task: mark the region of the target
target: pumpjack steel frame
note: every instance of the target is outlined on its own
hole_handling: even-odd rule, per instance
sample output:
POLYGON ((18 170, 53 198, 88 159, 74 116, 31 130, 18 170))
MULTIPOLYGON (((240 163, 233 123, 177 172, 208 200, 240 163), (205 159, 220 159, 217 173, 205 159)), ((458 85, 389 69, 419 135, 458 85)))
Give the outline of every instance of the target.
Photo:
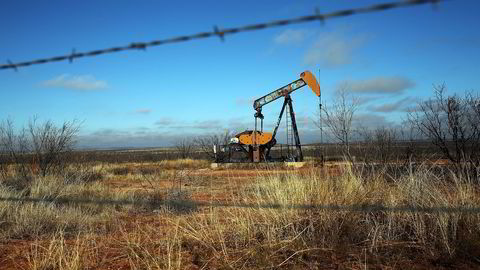
MULTIPOLYGON (((286 107, 288 108, 286 113, 290 113, 291 122, 292 126, 296 150, 296 154, 294 158, 297 162, 303 162, 303 152, 302 152, 300 139, 297 127, 295 115, 293 107, 292 99, 288 93, 285 96, 283 105, 280 112, 276 125, 274 129, 272 137, 275 138, 277 132, 279 127, 286 107)), ((266 145, 266 150, 264 156, 264 160, 266 161, 270 159, 270 152, 273 145, 266 145)), ((263 116, 259 110, 255 114, 255 121, 257 124, 257 118, 261 118, 261 128, 262 126, 261 132, 263 132, 263 116)), ((254 145, 254 162, 258 162, 261 160, 255 160, 255 151, 258 151, 260 156, 260 153, 258 145, 254 145)), ((255 123, 255 133, 257 130, 257 126, 255 123)))
MULTIPOLYGON (((262 97, 254 101, 253 107, 256 111, 254 115, 255 119, 255 126, 254 131, 250 130, 237 134, 230 144, 229 156, 231 157, 232 149, 240 149, 240 151, 248 153, 247 158, 250 162, 272 161, 270 156, 271 148, 277 143, 275 138, 285 110, 287 107, 286 117, 290 116, 291 122, 291 126, 293 138, 295 142, 295 156, 286 158, 292 161, 303 162, 303 156, 292 100, 290 96, 291 93, 307 85, 308 85, 317 96, 320 96, 320 87, 314 75, 310 71, 305 71, 300 74, 300 78, 282 87, 277 89, 262 97), (284 102, 273 133, 263 132, 263 123, 264 117, 262 113, 262 107, 267 104, 272 102, 284 96, 284 102), (260 119, 260 130, 258 130, 258 119, 260 119), (248 150, 244 147, 248 146, 248 150)), ((286 145, 291 145, 289 141, 286 145)))

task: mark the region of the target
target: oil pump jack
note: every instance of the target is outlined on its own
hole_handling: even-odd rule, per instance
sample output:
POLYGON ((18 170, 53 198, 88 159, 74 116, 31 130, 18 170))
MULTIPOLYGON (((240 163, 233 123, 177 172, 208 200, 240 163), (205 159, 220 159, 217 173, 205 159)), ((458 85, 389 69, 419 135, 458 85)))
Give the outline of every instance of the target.
POLYGON ((309 71, 305 71, 300 74, 300 78, 284 86, 279 88, 264 96, 254 101, 253 107, 255 110, 255 126, 254 130, 248 130, 240 133, 230 140, 230 149, 240 149, 239 151, 244 152, 247 156, 246 160, 252 162, 271 161, 270 150, 276 143, 275 137, 282 119, 283 114, 287 107, 286 118, 290 117, 292 134, 295 144, 295 154, 292 159, 299 162, 303 161, 303 156, 292 101, 290 94, 306 85, 308 85, 317 96, 320 96, 320 87, 314 75, 309 71), (278 119, 275 127, 273 133, 263 132, 263 121, 264 117, 261 110, 263 106, 281 98, 284 97, 284 102, 278 119), (260 130, 257 129, 258 119, 260 119, 260 130))

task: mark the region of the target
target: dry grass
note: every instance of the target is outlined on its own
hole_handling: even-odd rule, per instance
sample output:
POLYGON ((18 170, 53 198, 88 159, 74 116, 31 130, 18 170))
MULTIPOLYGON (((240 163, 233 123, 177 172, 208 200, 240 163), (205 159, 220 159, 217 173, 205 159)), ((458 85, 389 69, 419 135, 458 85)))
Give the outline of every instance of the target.
MULTIPOLYGON (((180 224, 184 241, 202 252, 199 266, 207 263, 215 267, 239 268, 262 267, 272 267, 301 265, 313 267, 323 252, 348 249, 365 250, 372 254, 388 255, 395 251, 410 252, 414 250, 436 258, 444 256, 451 259, 467 254, 473 258, 478 258, 480 245, 480 216, 456 213, 444 214, 383 212, 379 213, 337 212, 311 209, 307 210, 266 208, 240 208, 210 209, 207 213, 184 218, 180 224)), ((390 206, 414 205, 419 207, 458 206, 474 206, 480 203, 473 184, 461 179, 455 179, 453 183, 438 177, 426 167, 414 173, 404 175, 393 182, 388 182, 380 175, 373 175, 367 179, 357 177, 347 166, 340 177, 323 177, 315 171, 307 175, 281 175, 258 179, 256 183, 237 198, 239 203, 278 204, 284 206, 317 204, 322 205, 348 205, 379 204, 390 206)))
MULTIPOLYGON (((71 204, 57 203, 56 201, 64 199, 93 199, 100 198, 110 200, 131 198, 131 194, 114 193, 110 191, 109 187, 100 181, 92 181, 91 174, 76 174, 69 172, 62 175, 32 176, 25 184, 22 176, 13 174, 9 176, 9 182, 0 182, 0 196, 10 198, 26 198, 45 199, 45 202, 35 203, 25 202, 21 203, 4 201, 0 202, 0 240, 17 239, 33 239, 54 234, 59 231, 69 234, 85 231, 97 230, 105 230, 120 208, 119 207, 91 204, 71 204), (18 179, 17 183, 10 179, 18 179), (22 189, 18 186, 20 181, 22 189)), ((96 176, 95 180, 104 178, 96 176)))
POLYGON ((178 159, 174 160, 165 160, 157 162, 149 163, 150 162, 140 163, 114 164, 108 164, 102 165, 106 170, 115 175, 123 175, 140 173, 147 174, 154 174, 159 172, 163 170, 184 170, 193 169, 208 168, 210 165, 210 161, 206 160, 194 159, 178 159))
POLYGON ((163 228, 163 234, 159 234, 157 227, 147 224, 139 225, 137 224, 133 232, 128 232, 122 231, 122 236, 117 244, 121 249, 122 256, 126 257, 128 262, 129 268, 134 269, 184 269, 183 260, 186 259, 182 251, 182 242, 180 236, 178 223, 174 224, 169 224, 172 228, 163 228))
MULTIPOLYGON (((69 181, 56 177, 35 178, 26 190, 21 191, 0 187, 0 195, 54 198, 75 197, 92 197, 123 198, 152 202, 140 211, 125 207, 120 208, 90 205, 22 204, 0 203, 0 227, 3 239, 20 238, 36 239, 25 257, 31 269, 82 269, 92 267, 103 267, 102 249, 110 250, 108 265, 136 269, 218 269, 301 268, 305 269, 328 267, 364 268, 371 263, 385 267, 393 267, 398 263, 420 260, 436 263, 442 261, 449 265, 460 259, 475 265, 480 257, 480 215, 456 213, 368 212, 329 211, 315 208, 297 209, 290 207, 297 205, 352 205, 379 204, 391 207, 409 205, 420 207, 478 206, 480 201, 477 184, 445 174, 439 174, 437 167, 426 165, 415 170, 405 170, 393 176, 381 170, 371 173, 356 173, 348 166, 342 167, 338 175, 330 176, 320 169, 312 168, 294 173, 281 173, 257 177, 250 184, 236 187, 228 199, 234 204, 254 204, 260 206, 252 208, 240 207, 218 208, 212 207, 196 208, 192 205, 173 204, 177 199, 187 203, 191 194, 178 190, 162 190, 158 182, 161 177, 177 177, 176 169, 182 166, 203 167, 199 161, 184 160, 163 163, 163 170, 144 174, 135 169, 125 175, 115 175, 110 171, 114 166, 101 168, 105 179, 122 177, 126 179, 147 181, 150 188, 142 192, 112 194, 103 181, 69 181), (113 230, 98 230, 99 223, 106 227, 116 217, 126 218, 133 215, 133 221, 117 222, 113 230), (98 245, 98 239, 111 238, 113 233, 115 241, 98 245), (169 206, 160 209, 154 206, 163 201, 173 201, 169 206), (283 206, 279 208, 259 207, 273 204, 283 206), (98 262, 88 266, 84 262, 98 262)), ((140 164, 130 165, 139 168, 140 164)))
POLYGON ((193 169, 206 168, 210 166, 210 162, 206 160, 183 159, 182 159, 177 159, 179 160, 165 160, 158 163, 159 167, 165 169, 183 169, 181 170, 188 169, 193 169))
POLYGON ((36 270, 57 269, 79 270, 80 269, 88 269, 88 259, 89 259, 95 256, 96 247, 94 246, 94 242, 90 235, 77 235, 70 241, 66 239, 64 231, 61 230, 52 235, 49 241, 41 241, 37 240, 31 244, 30 250, 25 255, 28 268, 36 270))

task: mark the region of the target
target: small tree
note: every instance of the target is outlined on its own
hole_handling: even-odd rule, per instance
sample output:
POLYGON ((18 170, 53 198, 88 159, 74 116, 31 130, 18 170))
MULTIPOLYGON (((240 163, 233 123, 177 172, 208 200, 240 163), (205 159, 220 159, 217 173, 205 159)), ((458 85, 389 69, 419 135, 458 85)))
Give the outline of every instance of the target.
POLYGON ((411 124, 416 127, 423 136, 428 139, 440 150, 444 157, 451 161, 458 173, 468 173, 478 178, 476 169, 480 164, 480 98, 468 93, 463 97, 456 95, 450 96, 446 96, 446 84, 440 85, 434 85, 434 97, 418 104, 418 109, 409 113, 408 118, 411 124))
POLYGON ((399 129, 399 137, 403 147, 403 158, 405 165, 409 164, 415 159, 419 157, 420 151, 419 146, 419 142, 421 138, 421 134, 419 134, 418 128, 414 125, 408 120, 402 121, 402 128, 399 129))
POLYGON ((393 128, 382 127, 378 127, 372 130, 365 128, 359 132, 360 136, 362 137, 363 143, 361 146, 361 151, 364 155, 364 160, 367 164, 372 161, 383 163, 387 163, 394 157, 395 153, 395 147, 397 135, 397 131, 393 128))
POLYGON ((75 142, 75 137, 79 130, 79 125, 76 121, 68 122, 64 122, 60 127, 56 127, 50 120, 43 123, 38 123, 37 119, 33 119, 28 125, 28 131, 31 143, 31 152, 33 152, 33 161, 31 162, 38 164, 41 173, 44 177, 48 173, 56 171, 64 166, 65 162, 65 158, 68 153, 72 151, 73 146, 75 142))
POLYGON ((177 152, 182 159, 185 159, 190 157, 194 149, 194 144, 191 138, 183 138, 181 139, 177 140, 175 144, 175 148, 177 152))
POLYGON ((323 112, 322 119, 325 124, 334 138, 338 140, 342 147, 342 154, 347 157, 348 160, 353 163, 353 158, 350 151, 351 138, 352 134, 352 123, 355 111, 358 109, 359 104, 357 99, 347 91, 346 85, 344 85, 336 91, 336 96, 332 104, 328 106, 323 106, 323 112))
POLYGON ((0 124, 0 151, 8 162, 17 165, 24 177, 29 173, 35 174, 39 173, 44 176, 50 173, 58 172, 66 163, 66 155, 72 151, 75 137, 80 127, 78 121, 64 122, 62 126, 57 127, 50 121, 39 123, 36 118, 29 122, 27 127, 19 130, 15 130, 12 120, 8 120, 0 124))
POLYGON ((0 151, 2 155, 3 173, 6 178, 7 171, 7 165, 14 165, 18 173, 20 173, 23 178, 27 178, 30 172, 28 169, 26 157, 29 152, 29 144, 26 131, 24 128, 16 131, 12 120, 9 119, 0 123, 0 151))
MULTIPOLYGON (((203 136, 195 138, 194 143, 195 141, 195 144, 200 150, 203 153, 210 159, 215 160, 216 156, 213 150, 213 146, 216 145, 217 147, 221 145, 226 145, 229 143, 230 137, 230 133, 228 130, 223 133, 213 134, 203 136)), ((218 155, 218 150, 217 153, 218 155)))

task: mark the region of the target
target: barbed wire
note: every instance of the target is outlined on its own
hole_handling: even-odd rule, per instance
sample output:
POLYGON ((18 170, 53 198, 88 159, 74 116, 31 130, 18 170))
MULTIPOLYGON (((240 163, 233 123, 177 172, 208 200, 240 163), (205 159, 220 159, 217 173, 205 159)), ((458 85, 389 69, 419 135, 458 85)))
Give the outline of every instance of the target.
POLYGON ((383 212, 412 213, 437 214, 443 213, 448 214, 458 213, 469 214, 480 214, 480 207, 452 206, 443 206, 429 207, 408 205, 398 206, 387 206, 379 204, 361 204, 347 205, 325 204, 313 204, 289 205, 270 203, 263 204, 253 203, 225 202, 202 202, 190 200, 158 200, 154 201, 148 200, 119 200, 92 198, 88 199, 84 198, 43 198, 21 197, 0 197, 0 202, 15 203, 40 203, 63 204, 84 204, 107 205, 128 205, 137 206, 160 207, 164 206, 179 209, 192 210, 198 207, 218 207, 241 208, 249 208, 258 209, 262 208, 277 209, 319 210, 337 212, 370 212, 368 213, 383 212))
POLYGON ((215 25, 213 31, 196 33, 197 34, 179 36, 170 38, 145 42, 134 42, 125 46, 120 46, 84 52, 76 52, 74 48, 71 54, 16 63, 14 63, 10 60, 7 60, 7 64, 0 65, 0 69, 13 69, 17 71, 19 67, 25 67, 38 64, 43 64, 68 60, 70 63, 77 58, 98 56, 99 55, 124 51, 129 50, 144 50, 149 47, 164 45, 214 37, 218 37, 224 42, 225 36, 245 32, 260 30, 293 24, 305 23, 313 21, 320 21, 323 25, 325 20, 340 17, 352 16, 352 15, 376 12, 397 8, 406 7, 424 4, 436 4, 442 0, 406 0, 404 1, 376 4, 371 6, 356 8, 341 10, 323 14, 319 13, 318 9, 315 9, 315 14, 288 19, 270 21, 270 22, 254 24, 231 28, 220 29, 215 25))

